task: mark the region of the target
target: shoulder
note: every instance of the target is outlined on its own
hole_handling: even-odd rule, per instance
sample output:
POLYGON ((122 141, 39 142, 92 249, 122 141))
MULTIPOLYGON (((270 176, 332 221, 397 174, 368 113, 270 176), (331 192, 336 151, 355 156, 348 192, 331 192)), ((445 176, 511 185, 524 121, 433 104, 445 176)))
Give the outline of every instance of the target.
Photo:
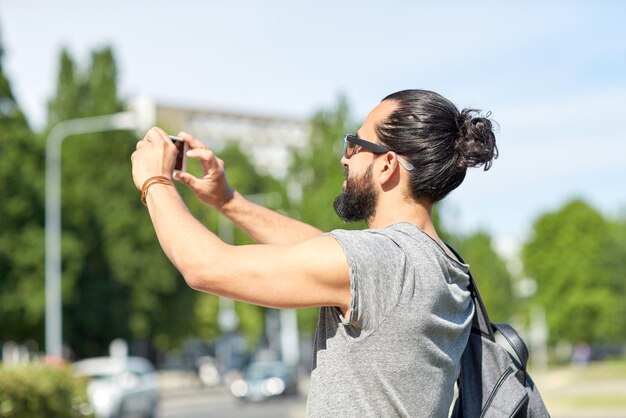
POLYGON ((351 254, 367 255, 373 257, 384 255, 388 255, 389 252, 396 253, 403 247, 403 237, 391 226, 386 228, 376 229, 352 230, 337 229, 329 232, 325 236, 334 238, 340 245, 349 258, 351 254))
POLYGON ((334 230, 325 235, 335 239, 342 248, 350 269, 353 281, 358 278, 362 279, 369 277, 377 280, 383 276, 389 277, 393 276, 402 277, 408 260, 415 251, 407 241, 412 239, 400 232, 393 226, 380 229, 350 230, 334 230))
POLYGON ((396 223, 383 228, 372 228, 357 230, 335 229, 325 234, 333 237, 338 240, 353 241, 378 241, 382 242, 389 241, 394 241, 403 236, 409 236, 416 237, 415 230, 420 230, 416 226, 408 223, 396 223))
POLYGON ((437 245, 431 238, 415 225, 404 222, 395 223, 383 228, 356 230, 349 230, 337 229, 325 234, 334 238, 345 248, 347 246, 362 246, 369 252, 375 251, 379 247, 386 247, 398 249, 408 249, 415 250, 421 247, 433 248, 433 244, 437 245))

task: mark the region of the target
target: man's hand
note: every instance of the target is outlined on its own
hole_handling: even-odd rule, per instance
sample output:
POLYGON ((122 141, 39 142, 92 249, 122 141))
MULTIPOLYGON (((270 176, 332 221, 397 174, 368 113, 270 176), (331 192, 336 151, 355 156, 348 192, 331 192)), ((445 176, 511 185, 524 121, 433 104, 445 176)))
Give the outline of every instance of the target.
POLYGON ((148 178, 155 176, 163 176, 171 180, 177 152, 176 148, 167 134, 161 128, 153 127, 146 134, 144 138, 137 143, 136 151, 131 155, 133 180, 137 189, 141 190, 144 183, 148 178))
POLYGON ((201 142, 192 136, 184 132, 180 132, 178 136, 187 143, 189 150, 186 157, 193 158, 199 158, 203 176, 199 178, 189 173, 182 172, 176 173, 175 178, 183 183, 191 189, 198 199, 205 203, 218 209, 233 198, 233 191, 230 187, 227 181, 224 168, 224 162, 219 158, 201 142))

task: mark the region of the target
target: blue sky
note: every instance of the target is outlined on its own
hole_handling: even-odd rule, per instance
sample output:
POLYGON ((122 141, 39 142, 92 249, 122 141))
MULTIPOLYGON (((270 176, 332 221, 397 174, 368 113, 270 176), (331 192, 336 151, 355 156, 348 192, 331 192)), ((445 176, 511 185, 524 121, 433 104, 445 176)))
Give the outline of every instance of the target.
POLYGON ((125 97, 145 96, 168 103, 307 117, 320 107, 333 105, 339 93, 346 94, 357 122, 385 95, 404 88, 423 88, 438 91, 461 107, 475 107, 493 112, 492 116, 500 125, 498 140, 501 156, 490 171, 471 170, 465 183, 445 201, 446 222, 464 231, 486 228, 503 243, 522 241, 529 233, 533 219, 541 212, 555 209, 572 197, 582 197, 610 216, 626 213, 626 51, 626 1, 485 2, 317 1, 136 1, 2 0, 0 7, 0 33, 5 49, 4 65, 16 95, 34 126, 40 126, 45 116, 45 102, 53 93, 59 53, 64 46, 85 66, 92 49, 112 44, 118 61, 121 92, 125 97))

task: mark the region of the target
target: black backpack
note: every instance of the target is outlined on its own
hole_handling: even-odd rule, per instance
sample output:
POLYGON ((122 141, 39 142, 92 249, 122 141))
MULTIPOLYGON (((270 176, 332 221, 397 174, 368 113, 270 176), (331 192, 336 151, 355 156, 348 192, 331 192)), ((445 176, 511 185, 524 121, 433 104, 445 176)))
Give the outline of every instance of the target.
MULTIPOLYGON (((475 307, 469 339, 461 358, 461 370, 457 383, 459 392, 451 417, 458 418, 509 417, 513 418, 530 417, 550 417, 539 392, 526 369, 529 355, 525 342, 509 324, 494 324, 490 322, 476 285, 470 272, 468 289, 475 307), (495 331, 499 331, 513 350, 515 356, 496 342, 495 331)), ((462 258, 452 247, 448 246, 462 263, 462 258)))

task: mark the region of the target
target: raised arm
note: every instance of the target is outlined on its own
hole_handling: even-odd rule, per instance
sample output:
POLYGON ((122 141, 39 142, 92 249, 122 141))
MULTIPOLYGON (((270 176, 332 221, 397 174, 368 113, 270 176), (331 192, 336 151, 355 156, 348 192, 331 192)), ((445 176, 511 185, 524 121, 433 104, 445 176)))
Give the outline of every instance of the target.
POLYGON ((199 178, 187 173, 181 173, 175 177, 189 187, 200 200, 218 210, 259 243, 268 244, 295 244, 319 236, 322 231, 312 226, 263 207, 248 200, 229 186, 225 173, 224 162, 220 159, 202 143, 187 133, 182 132, 178 135, 186 142, 190 150, 187 155, 192 158, 199 158, 204 176, 199 178))
MULTIPOLYGON (((234 246, 226 244, 194 218, 189 212, 177 191, 171 184, 155 183, 147 190, 146 201, 157 236, 165 253, 182 274, 189 285, 195 289, 264 306, 283 308, 318 306, 338 306, 345 315, 350 302, 349 268, 341 246, 331 236, 321 236, 293 245, 262 245, 234 246)), ((175 148, 165 133, 154 127, 138 145, 133 157, 133 179, 137 188, 141 190, 146 180, 155 176, 171 177, 175 153, 175 148)))

